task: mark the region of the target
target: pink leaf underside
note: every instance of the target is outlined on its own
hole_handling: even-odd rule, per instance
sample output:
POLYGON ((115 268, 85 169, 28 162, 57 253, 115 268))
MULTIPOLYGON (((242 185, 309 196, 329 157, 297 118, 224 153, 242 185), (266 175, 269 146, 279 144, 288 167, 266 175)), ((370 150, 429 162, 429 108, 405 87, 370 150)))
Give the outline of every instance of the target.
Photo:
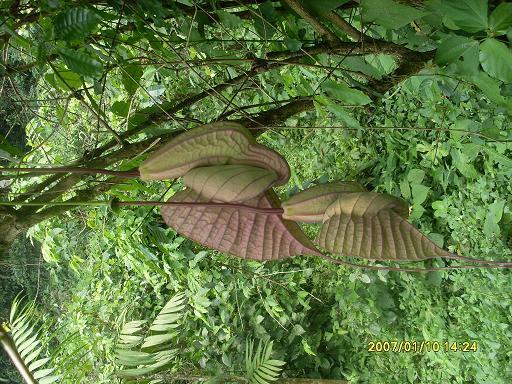
POLYGON ((344 194, 329 206, 325 214, 323 225, 316 241, 319 246, 331 252, 346 256, 353 256, 367 259, 386 260, 419 260, 437 257, 448 257, 453 255, 437 246, 404 218, 407 206, 402 200, 392 196, 373 192, 344 194))
POLYGON ((283 218, 290 220, 300 221, 309 223, 320 222, 323 220, 325 212, 330 205, 340 197, 342 193, 359 192, 366 191, 363 186, 356 182, 337 182, 317 185, 300 192, 294 195, 282 204, 284 211, 283 218))
POLYGON ((195 191, 206 199, 224 202, 242 202, 253 198, 260 195, 272 185, 277 179, 277 175, 275 171, 262 168, 244 165, 222 165, 195 168, 186 173, 183 180, 185 185, 195 191))
MULTIPOLYGON (((164 206, 161 210, 165 222, 184 236, 211 248, 246 259, 252 259, 261 261, 281 259, 299 255, 320 255, 320 253, 306 236, 295 222, 283 220, 280 215, 272 215, 253 212, 239 208, 183 207, 164 206)), ((245 205, 262 208, 279 208, 279 199, 273 191, 269 190, 264 194, 243 203, 245 205)), ((206 202, 207 200, 201 197, 194 191, 190 189, 186 189, 175 194, 169 201, 180 202, 206 202)))
POLYGON ((277 173, 278 178, 272 185, 281 185, 286 183, 290 176, 290 170, 288 164, 280 154, 258 143, 249 131, 240 124, 232 122, 219 122, 192 129, 176 137, 142 163, 139 169, 142 180, 154 180, 171 179, 183 176, 191 169, 202 166, 234 164, 243 164, 273 170, 277 173))

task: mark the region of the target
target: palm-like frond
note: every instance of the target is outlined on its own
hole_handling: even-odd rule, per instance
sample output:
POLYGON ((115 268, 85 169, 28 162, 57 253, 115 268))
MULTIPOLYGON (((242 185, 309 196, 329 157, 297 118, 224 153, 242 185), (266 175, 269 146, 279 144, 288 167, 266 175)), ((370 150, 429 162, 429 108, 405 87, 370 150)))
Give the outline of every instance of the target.
MULTIPOLYGON (((54 374, 56 368, 52 366, 51 358, 46 355, 44 339, 48 339, 46 335, 51 323, 47 321, 41 321, 35 310, 35 303, 32 302, 22 305, 23 298, 17 296, 11 307, 9 325, 3 326, 4 330, 9 330, 11 340, 13 345, 11 357, 18 361, 14 361, 16 367, 27 383, 32 384, 50 384, 60 379, 62 375, 54 374)), ((5 343, 7 348, 10 347, 6 344, 11 341, 6 339, 5 343)))
POLYGON ((247 376, 251 384, 267 384, 278 379, 283 366, 286 362, 279 360, 271 359, 273 341, 267 342, 260 341, 255 352, 253 354, 254 346, 254 341, 250 340, 246 344, 246 355, 245 357, 247 376))
POLYGON ((180 293, 172 297, 162 309, 150 325, 148 334, 144 335, 145 326, 147 322, 143 320, 130 321, 123 326, 118 342, 116 353, 116 363, 123 367, 118 373, 119 376, 126 378, 134 378, 153 374, 167 368, 176 355, 176 350, 170 347, 171 341, 175 338, 175 334, 171 331, 179 327, 179 320, 183 317, 182 311, 185 306, 185 295, 180 293))

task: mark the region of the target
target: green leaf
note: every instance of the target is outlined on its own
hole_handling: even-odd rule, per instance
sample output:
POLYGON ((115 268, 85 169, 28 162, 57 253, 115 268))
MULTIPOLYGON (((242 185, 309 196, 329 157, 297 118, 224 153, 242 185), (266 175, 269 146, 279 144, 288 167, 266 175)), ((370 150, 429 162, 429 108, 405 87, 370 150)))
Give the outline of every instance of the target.
POLYGON ((452 158, 452 162, 454 166, 458 169, 461 174, 467 178, 474 179, 478 178, 478 173, 474 166, 470 163, 466 155, 462 153, 459 149, 452 148, 450 154, 452 158))
POLYGON ((450 35, 440 44, 436 51, 436 55, 435 60, 438 65, 445 65, 455 61, 469 50, 474 47, 478 47, 478 42, 470 38, 462 36, 454 35, 450 35))
POLYGON ((488 7, 487 0, 440 0, 432 3, 432 7, 437 9, 440 14, 444 16, 443 21, 448 28, 452 29, 459 28, 467 32, 474 33, 487 29, 487 17, 488 7))
POLYGON ((497 6, 491 14, 489 18, 489 29, 496 35, 501 35, 507 33, 507 29, 512 26, 512 3, 503 2, 497 6))
POLYGON ((136 65, 127 65, 120 68, 121 72, 121 77, 123 86, 129 95, 133 95, 139 87, 140 80, 143 74, 142 66, 136 65))
POLYGON ((407 177, 408 181, 412 184, 421 184, 425 176, 425 172, 423 170, 419 169, 411 169, 408 174, 407 177))
POLYGON ((341 121, 342 125, 349 127, 358 128, 361 126, 358 120, 354 118, 351 114, 346 108, 335 103, 331 101, 331 103, 327 105, 327 109, 331 112, 341 121))
POLYGON ((318 16, 323 16, 331 11, 344 4, 350 0, 299 0, 304 6, 306 8, 311 11, 318 16))
POLYGON ((502 165, 506 168, 508 169, 512 169, 512 159, 498 152, 494 149, 490 147, 485 146, 484 148, 488 155, 490 159, 502 165))
POLYGON ((490 77, 484 72, 479 72, 477 75, 471 76, 471 81, 479 88, 480 88, 488 99, 493 102, 501 105, 505 103, 505 98, 501 94, 499 85, 496 80, 490 77))
POLYGON ((363 20, 368 21, 372 21, 388 29, 397 29, 409 23, 426 15, 426 13, 415 8, 398 3, 392 0, 361 0, 360 2, 362 9, 363 20))
POLYGON ((284 39, 284 43, 288 49, 289 50, 292 52, 296 52, 300 50, 302 46, 302 42, 299 41, 291 38, 289 38, 288 37, 284 39))
POLYGON ((84 76, 95 77, 99 77, 103 70, 103 66, 101 62, 95 58, 85 53, 78 51, 73 50, 68 48, 61 47, 57 49, 59 54, 67 66, 70 70, 76 73, 84 76))
POLYGON ((216 12, 221 22, 225 27, 234 29, 235 28, 239 27, 242 23, 242 19, 239 17, 233 14, 226 11, 221 10, 217 10, 216 12))
POLYGON ((193 169, 186 173, 183 180, 186 186, 193 189, 203 197, 208 199, 226 202, 242 202, 253 198, 261 194, 266 190, 270 188, 278 178, 275 171, 262 168, 239 164, 234 165, 226 165, 199 167, 193 169))
POLYGON ((505 204, 505 200, 499 200, 489 205, 487 214, 484 223, 484 234, 489 237, 493 235, 499 236, 500 232, 500 227, 499 229, 498 223, 501 221, 505 204))
POLYGON ((426 199, 430 190, 430 188, 420 184, 412 184, 411 187, 411 192, 414 205, 421 205, 426 199))
POLYGON ((342 102, 349 105, 365 105, 370 103, 371 99, 367 95, 360 91, 352 88, 343 83, 339 83, 331 80, 327 80, 322 83, 321 87, 324 92, 342 102))
POLYGON ((54 32, 56 37, 68 41, 79 40, 91 33, 94 30, 100 19, 97 14, 87 8, 79 7, 69 9, 62 12, 57 15, 54 20, 54 32))
POLYGON ((512 83, 512 51, 504 43, 493 38, 490 38, 480 44, 480 62, 484 70, 490 75, 498 79, 508 83, 512 83))
POLYGON ((123 117, 127 117, 129 112, 129 103, 125 101, 117 101, 112 104, 112 105, 110 109, 113 113, 119 116, 123 117))

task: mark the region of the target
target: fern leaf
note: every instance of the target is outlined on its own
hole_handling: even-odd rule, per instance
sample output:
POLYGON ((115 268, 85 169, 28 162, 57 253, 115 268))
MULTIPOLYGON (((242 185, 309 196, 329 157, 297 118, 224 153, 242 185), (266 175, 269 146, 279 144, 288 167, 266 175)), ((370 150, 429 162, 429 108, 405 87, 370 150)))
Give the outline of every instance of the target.
POLYGON ((90 33, 94 30, 99 21, 99 17, 92 10, 82 7, 78 7, 63 11, 56 16, 54 20, 54 32, 57 38, 69 41, 81 39, 90 33))
MULTIPOLYGON (((177 354, 177 350, 168 348, 170 343, 176 335, 170 332, 178 327, 178 322, 183 316, 181 312, 184 310, 185 294, 177 294, 168 301, 147 329, 151 333, 146 336, 142 336, 147 321, 139 320, 128 322, 123 326, 116 351, 116 363, 123 367, 117 374, 121 377, 133 379, 151 375, 164 369, 170 364, 177 354)), ((159 381, 147 381, 156 383, 159 381)))
POLYGON ((281 367, 286 363, 279 360, 271 359, 273 342, 272 341, 265 343, 261 340, 253 355, 254 346, 254 342, 251 340, 246 343, 246 364, 247 378, 251 384, 266 384, 275 381, 279 378, 282 369, 281 367))

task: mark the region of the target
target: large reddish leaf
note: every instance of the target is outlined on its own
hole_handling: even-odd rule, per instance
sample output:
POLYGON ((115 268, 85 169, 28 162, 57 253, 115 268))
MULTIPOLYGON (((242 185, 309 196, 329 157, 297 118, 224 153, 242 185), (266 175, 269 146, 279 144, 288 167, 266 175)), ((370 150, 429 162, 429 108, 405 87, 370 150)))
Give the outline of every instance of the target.
POLYGON ((326 210, 323 226, 317 238, 317 242, 319 246, 331 252, 347 256, 354 256, 368 259, 389 260, 415 260, 439 257, 449 257, 453 255, 437 246, 405 219, 408 213, 407 204, 402 200, 392 196, 373 192, 362 192, 342 195, 333 203, 326 210))
POLYGON ((245 165, 222 165, 218 166, 212 166, 195 168, 186 173, 183 180, 185 185, 198 193, 205 198, 225 202, 242 202, 253 198, 261 194, 271 186, 276 181, 277 177, 275 171, 262 168, 245 165))
POLYGON ((276 152, 258 143, 249 131, 241 125, 233 122, 218 122, 199 127, 186 132, 176 137, 147 159, 139 168, 141 178, 145 180, 156 180, 177 178, 183 176, 191 169, 202 166, 234 164, 250 165, 275 171, 278 177, 273 185, 282 185, 288 181, 290 174, 289 166, 282 156, 276 152))
POLYGON ((339 182, 337 183, 330 183, 318 185, 307 189, 294 195, 282 204, 284 211, 283 218, 290 220, 306 222, 322 222, 326 209, 343 193, 360 192, 366 189, 357 182, 339 182))
MULTIPOLYGON (((272 260, 285 258, 297 255, 320 255, 320 253, 306 236, 295 222, 284 220, 280 215, 255 212, 243 208, 195 207, 185 207, 165 206, 160 209, 165 222, 184 236, 211 248, 243 258, 259 260, 272 260)), ((260 196, 244 202, 243 205, 262 208, 278 208, 280 204, 277 195, 270 189, 260 196)), ((186 189, 175 194, 169 201, 180 202, 207 202, 206 198, 200 197, 194 190, 186 189)))

